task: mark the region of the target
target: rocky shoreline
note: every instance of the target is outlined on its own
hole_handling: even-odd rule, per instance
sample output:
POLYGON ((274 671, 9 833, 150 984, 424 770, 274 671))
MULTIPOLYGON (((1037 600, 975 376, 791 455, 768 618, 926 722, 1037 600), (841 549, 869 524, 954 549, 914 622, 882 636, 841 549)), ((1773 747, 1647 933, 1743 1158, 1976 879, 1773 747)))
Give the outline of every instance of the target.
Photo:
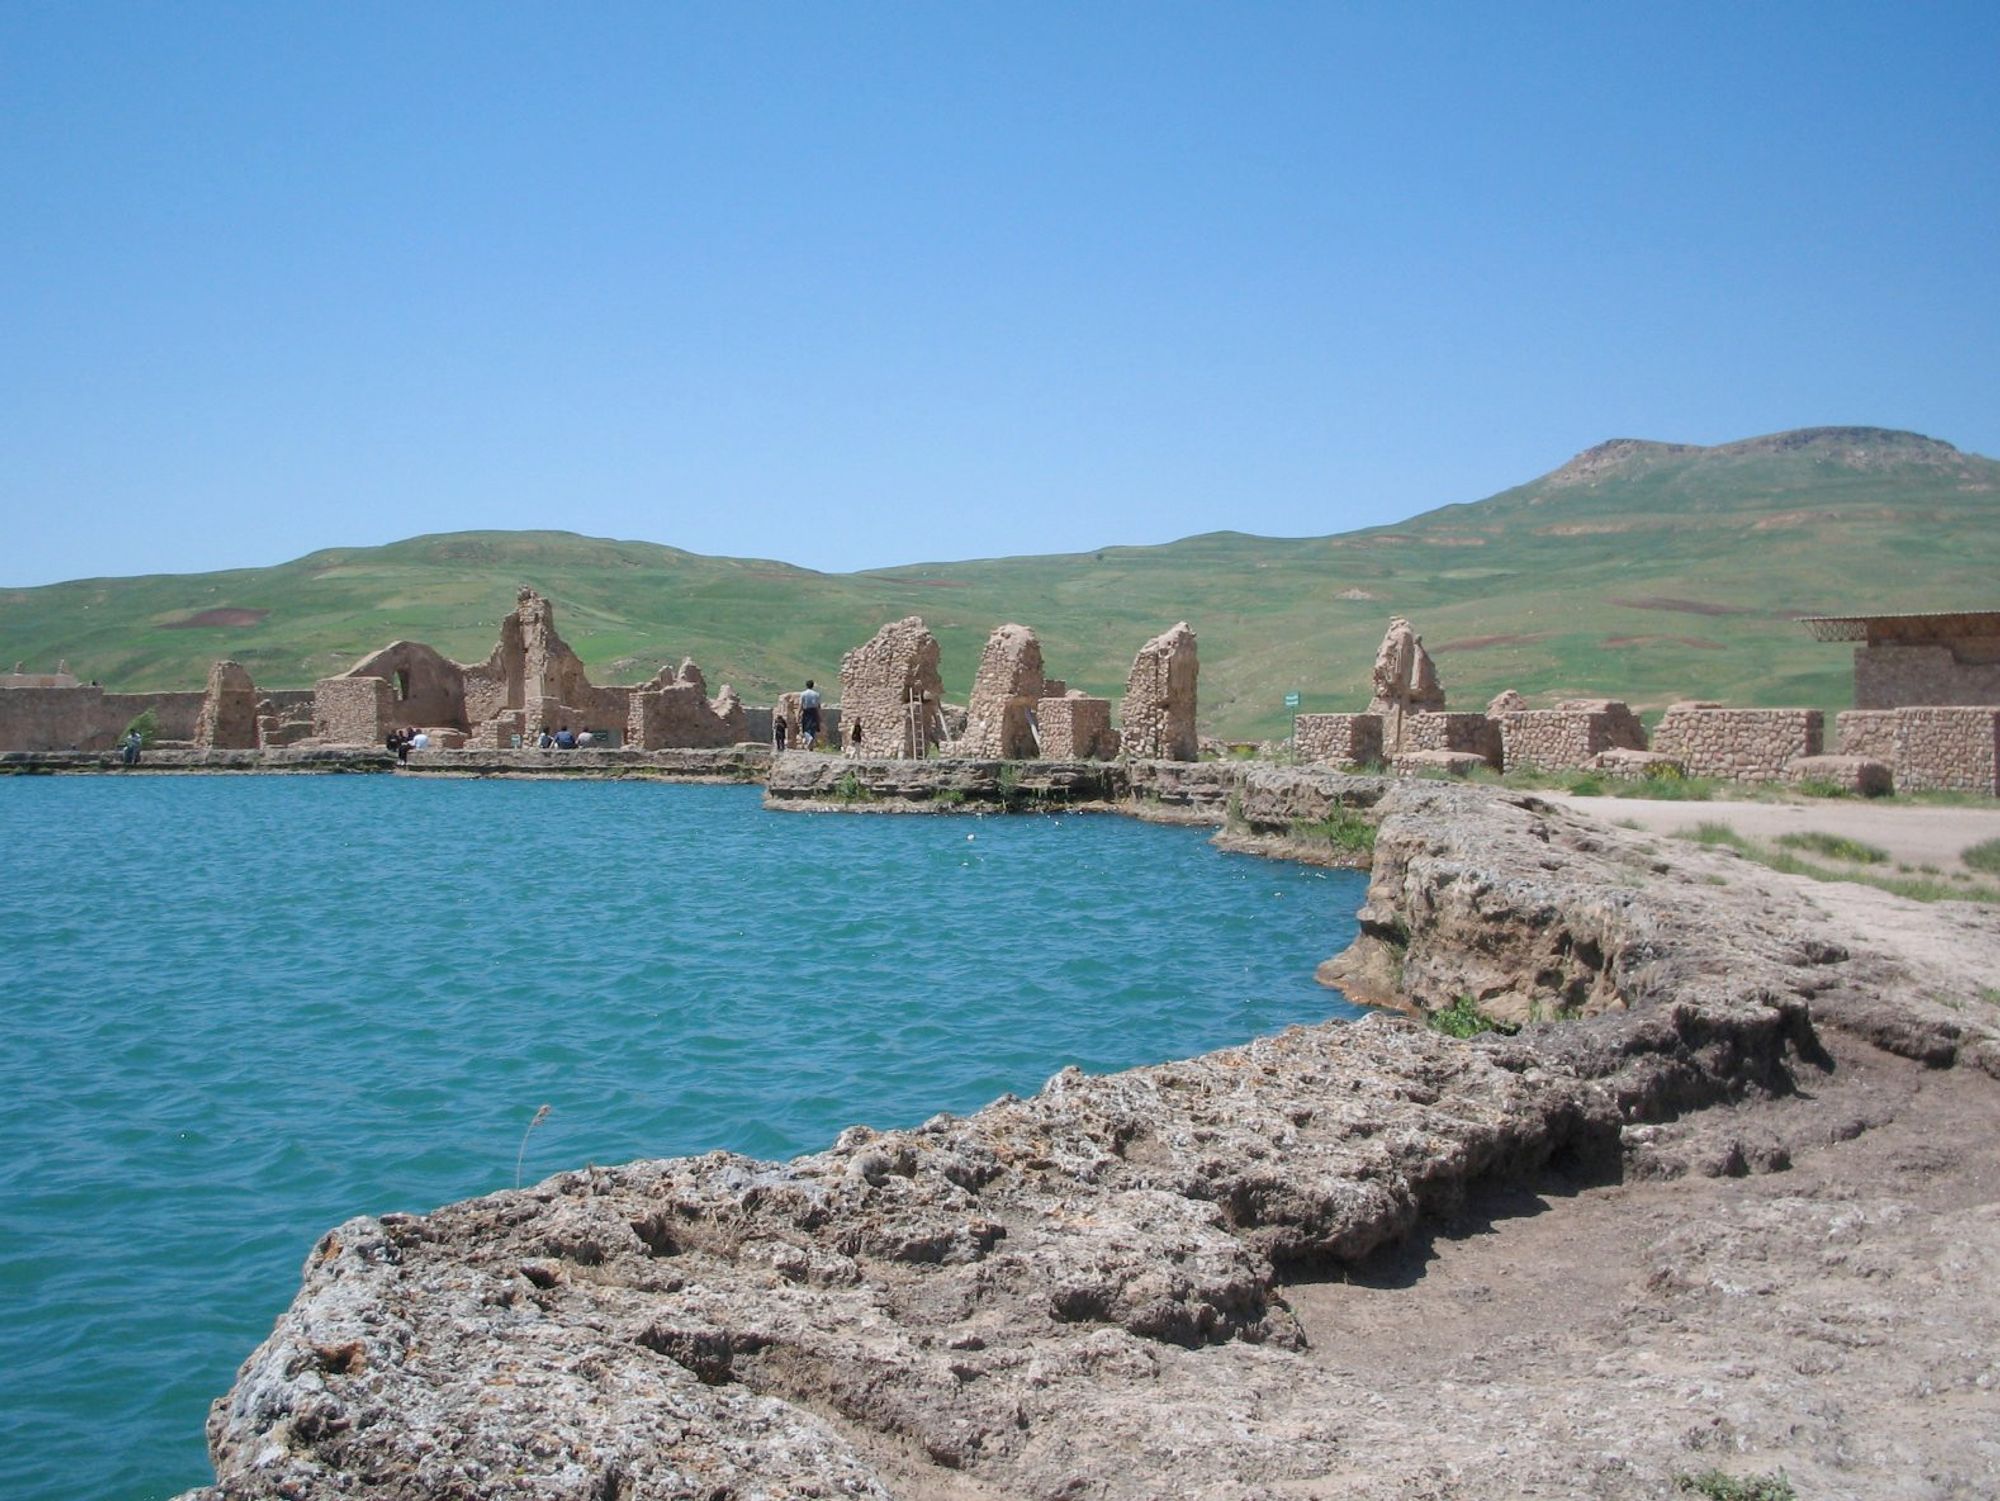
MULTIPOLYGON (((313 1249, 298 1297, 209 1420, 218 1483, 193 1497, 981 1497, 1662 1495, 1701 1459, 1688 1411, 1720 1414, 1730 1457, 1776 1458, 1839 1494, 1978 1495, 1999 1484, 1990 1300, 1908 1274, 1883 1326, 1939 1326, 1926 1379, 1945 1413, 1916 1447, 1844 1437, 1921 1405, 1902 1361, 1851 1360, 1787 1322, 1785 1298, 1717 1315, 1674 1265, 1551 1268, 1575 1287, 1567 1323, 1604 1337, 1572 1365, 1550 1328, 1526 1336, 1504 1377, 1411 1273, 1403 1331, 1380 1347, 1380 1370, 1350 1365, 1342 1349, 1383 1325, 1354 1289, 1395 1284, 1407 1248, 1473 1225, 1503 1242, 1566 1198, 1610 1241, 1652 1211, 1681 1233, 1671 1197, 1590 1218, 1621 1195, 1734 1192, 1733 1214, 1793 1166, 1862 1217, 1842 1233, 1889 1262, 1948 1243, 1970 1275, 2000 1265, 2000 1164, 1992 1144, 2000 1058, 1990 977, 2000 973, 2000 916, 1944 905, 1898 947, 1783 878, 1705 851, 1611 828, 1522 793, 1226 766, 1221 809, 1203 776, 1160 787, 1157 808, 1231 824, 1244 840, 1286 840, 1346 809, 1379 821, 1361 939, 1329 971, 1352 989, 1434 1010, 1462 1002, 1521 1031, 1460 1042, 1394 1014, 1290 1031, 1197 1059, 1103 1077, 1059 1073, 1040 1094, 902 1132, 849 1131, 828 1151, 780 1165, 723 1154, 591 1169, 421 1215, 349 1220, 313 1249), (1932 1171, 1937 1203, 1846 1172, 1902 1129, 1973 1144, 1932 1171), (1649 1376, 1710 1324, 1744 1331, 1722 1391, 1661 1399, 1649 1376), (1443 1367, 1479 1388, 1467 1411, 1433 1411, 1443 1367), (1810 1368, 1832 1411, 1799 1412, 1798 1371, 1810 1368), (1520 1230, 1490 1208, 1508 1193, 1533 1201, 1520 1230), (1393 1379, 1409 1379, 1413 1410, 1381 1410, 1393 1379), (1918 1213, 1959 1216, 1926 1239, 1918 1213)), ((1768 1288, 1849 1275, 1803 1227, 1823 1220, 1817 1199, 1751 1224, 1768 1288)), ((897 770, 791 755, 770 768, 772 805, 844 806, 828 774, 886 790, 897 770)), ((994 771, 953 771, 961 795, 1021 796, 994 771)), ((1522 1297, 1511 1282, 1485 1294, 1495 1320, 1522 1297)))

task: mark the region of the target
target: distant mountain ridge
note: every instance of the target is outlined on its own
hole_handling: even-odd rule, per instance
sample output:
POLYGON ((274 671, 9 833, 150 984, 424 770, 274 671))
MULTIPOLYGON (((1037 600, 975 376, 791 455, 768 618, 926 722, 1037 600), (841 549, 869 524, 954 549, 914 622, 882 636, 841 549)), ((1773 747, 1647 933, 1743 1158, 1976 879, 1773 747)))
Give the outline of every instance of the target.
POLYGON ((1850 687, 1847 653, 1810 642, 1792 619, 1801 614, 2000 606, 2000 463, 1913 432, 1824 426, 1705 446, 1618 438, 1590 447, 1543 476, 1480 501, 1444 506, 1396 524, 1326 537, 1267 538, 1222 531, 1160 545, 824 574, 774 560, 706 557, 663 545, 545 532, 469 532, 418 537, 377 548, 328 548, 275 567, 206 574, 89 580, 0 592, 0 659, 48 667, 64 656, 79 673, 125 689, 198 685, 213 658, 234 656, 265 686, 302 686, 398 636, 426 640, 462 658, 483 657, 518 585, 531 582, 555 599, 562 630, 602 680, 635 680, 686 653, 753 700, 836 671, 840 655, 890 618, 921 613, 942 641, 948 691, 965 694, 986 633, 1010 619, 1037 629, 1052 675, 1116 697, 1136 646, 1178 618, 1200 633, 1204 727, 1236 737, 1284 732, 1283 694, 1299 691, 1308 709, 1360 708, 1375 645, 1390 614, 1411 616, 1434 650, 1453 704, 1477 708, 1504 686, 1540 699, 1607 693, 1653 709, 1682 696, 1844 708, 1850 687))

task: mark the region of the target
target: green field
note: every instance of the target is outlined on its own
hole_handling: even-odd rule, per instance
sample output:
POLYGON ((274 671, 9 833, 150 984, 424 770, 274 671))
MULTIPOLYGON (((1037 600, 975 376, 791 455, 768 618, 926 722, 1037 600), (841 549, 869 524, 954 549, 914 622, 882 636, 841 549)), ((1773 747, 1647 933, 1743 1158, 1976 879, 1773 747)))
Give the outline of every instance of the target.
POLYGON ((964 698, 986 633, 1010 619, 1037 629, 1051 675, 1116 698, 1136 646, 1182 617, 1200 634, 1202 727, 1231 738, 1285 733, 1284 693, 1298 690, 1307 711, 1362 708, 1374 649, 1391 614, 1410 616, 1430 647, 1454 707, 1478 708, 1507 686, 1540 703, 1571 696, 1616 696, 1653 711, 1682 697, 1840 709, 1850 701, 1850 650, 1811 642, 1796 615, 2000 608, 2000 463, 1911 434, 1869 429, 1818 429, 1709 448, 1606 443, 1532 483, 1383 528, 1321 538, 1275 539, 1221 531, 1160 546, 934 564, 842 575, 555 532, 445 534, 375 548, 327 550, 269 569, 84 581, 0 592, 0 665, 70 666, 119 690, 199 686, 212 659, 234 657, 265 687, 302 687, 395 638, 424 640, 461 659, 483 658, 523 582, 556 601, 559 627, 602 682, 636 681, 686 654, 755 703, 810 676, 834 679, 841 654, 890 618, 919 613, 942 642, 948 695, 964 698), (233 612, 227 624, 181 624, 211 610, 233 612))

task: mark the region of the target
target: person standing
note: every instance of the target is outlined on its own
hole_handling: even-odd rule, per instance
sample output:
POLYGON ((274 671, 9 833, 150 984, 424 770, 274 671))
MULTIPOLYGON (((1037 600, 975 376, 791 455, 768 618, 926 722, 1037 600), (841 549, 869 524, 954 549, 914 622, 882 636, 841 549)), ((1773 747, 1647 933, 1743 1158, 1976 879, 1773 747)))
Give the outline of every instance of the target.
POLYGON ((814 680, 807 679, 800 697, 800 729, 804 747, 808 750, 814 749, 821 729, 821 696, 814 686, 814 680))

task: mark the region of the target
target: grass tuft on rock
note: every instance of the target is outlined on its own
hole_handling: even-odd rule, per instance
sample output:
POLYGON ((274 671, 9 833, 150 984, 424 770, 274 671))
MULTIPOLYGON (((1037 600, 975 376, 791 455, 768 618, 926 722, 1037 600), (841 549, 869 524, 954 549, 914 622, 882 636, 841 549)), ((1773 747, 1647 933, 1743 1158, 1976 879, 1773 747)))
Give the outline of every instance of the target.
POLYGON ((1712 1469, 1696 1474, 1682 1474, 1676 1477, 1677 1488, 1682 1492, 1706 1498, 1710 1501, 1797 1501, 1796 1492, 1782 1469, 1771 1473, 1738 1477, 1731 1476, 1719 1469, 1712 1469))
POLYGON ((1471 995, 1460 995, 1448 1008, 1428 1014, 1426 1021, 1431 1030, 1465 1041, 1488 1032, 1511 1036, 1519 1031, 1519 1025, 1497 1021, 1481 1013, 1471 995))
POLYGON ((2000 838, 1994 838, 1965 848, 1959 857, 1968 868, 1986 873, 2000 875, 2000 838))

